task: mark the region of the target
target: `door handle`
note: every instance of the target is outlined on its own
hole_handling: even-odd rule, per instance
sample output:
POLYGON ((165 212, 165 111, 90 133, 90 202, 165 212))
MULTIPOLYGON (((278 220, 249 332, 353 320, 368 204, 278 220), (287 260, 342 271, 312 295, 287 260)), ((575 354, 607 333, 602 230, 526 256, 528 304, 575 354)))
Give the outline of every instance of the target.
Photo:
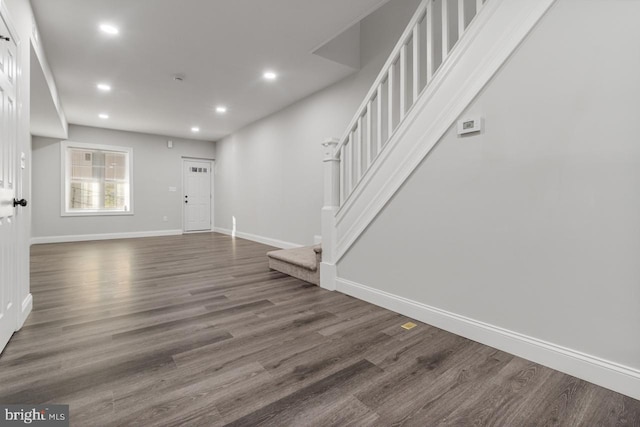
POLYGON ((15 207, 19 205, 19 206, 26 207, 28 203, 25 199, 19 199, 21 200, 15 199, 13 201, 13 206, 15 207))
POLYGON ((0 40, 10 41, 11 40, 10 37, 4 36, 5 35, 0 35, 0 40))

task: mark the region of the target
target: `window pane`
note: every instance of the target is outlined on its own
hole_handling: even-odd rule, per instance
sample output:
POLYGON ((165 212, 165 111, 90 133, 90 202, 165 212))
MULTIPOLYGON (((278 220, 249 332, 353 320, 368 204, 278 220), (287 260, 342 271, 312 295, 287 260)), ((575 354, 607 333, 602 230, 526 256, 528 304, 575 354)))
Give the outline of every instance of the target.
POLYGON ((90 151, 73 149, 71 153, 71 179, 75 180, 86 179, 93 179, 93 153, 90 151))
POLYGON ((126 155, 123 153, 105 153, 105 180, 126 180, 126 155))
POLYGON ((125 206, 125 184, 121 184, 110 182, 105 183, 105 190, 104 209, 113 209, 124 210, 125 206))
POLYGON ((70 209, 80 209, 93 210, 99 208, 99 184, 90 182, 71 182, 70 187, 70 209))

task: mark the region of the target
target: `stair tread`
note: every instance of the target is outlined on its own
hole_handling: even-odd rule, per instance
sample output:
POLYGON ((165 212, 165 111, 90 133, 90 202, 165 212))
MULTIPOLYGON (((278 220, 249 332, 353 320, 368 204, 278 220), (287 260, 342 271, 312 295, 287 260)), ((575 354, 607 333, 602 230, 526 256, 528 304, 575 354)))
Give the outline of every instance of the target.
POLYGON ((316 252, 321 251, 320 245, 313 246, 279 250, 268 252, 267 256, 271 258, 297 266, 313 271, 317 270, 316 252))

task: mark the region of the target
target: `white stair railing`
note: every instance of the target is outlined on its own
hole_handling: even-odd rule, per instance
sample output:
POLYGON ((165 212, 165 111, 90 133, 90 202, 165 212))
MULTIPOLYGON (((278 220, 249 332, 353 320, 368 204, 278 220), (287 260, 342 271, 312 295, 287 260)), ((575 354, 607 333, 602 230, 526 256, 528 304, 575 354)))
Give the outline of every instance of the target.
POLYGON ((354 192, 371 166, 382 152, 408 113, 434 78, 487 0, 423 0, 375 81, 341 139, 329 139, 323 143, 325 168, 324 175, 324 206, 322 212, 323 256, 320 275, 321 286, 331 290, 335 289, 337 250, 336 216, 354 192))
POLYGON ((339 206, 344 205, 378 155, 384 150, 385 146, 409 111, 432 80, 474 18, 481 10, 486 0, 424 0, 420 5, 398 43, 395 47, 343 136, 335 148, 334 159, 339 162, 339 206))

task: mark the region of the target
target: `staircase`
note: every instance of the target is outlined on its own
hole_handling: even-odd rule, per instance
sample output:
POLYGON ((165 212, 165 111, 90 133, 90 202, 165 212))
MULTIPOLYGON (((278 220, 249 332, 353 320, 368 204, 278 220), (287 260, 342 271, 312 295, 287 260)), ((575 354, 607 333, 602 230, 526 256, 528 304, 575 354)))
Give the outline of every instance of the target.
POLYGON ((423 0, 342 137, 324 141, 324 206, 322 210, 322 234, 323 260, 320 266, 321 287, 336 290, 337 263, 449 128, 451 127, 552 4, 555 0, 423 0))
POLYGON ((279 271, 286 274, 319 286, 320 278, 320 265, 322 258, 322 249, 320 245, 313 246, 290 249, 272 251, 267 253, 268 260, 270 269, 279 271))
MULTIPOLYGON (((628 325, 632 318, 619 318, 603 328, 601 315, 593 327, 584 326, 602 308, 599 275, 608 276, 610 270, 594 269, 575 276, 575 242, 564 244, 563 240, 582 234, 573 227, 576 220, 589 228, 611 221, 592 203, 622 182, 619 177, 594 191, 584 179, 585 170, 564 168, 565 163, 597 164, 583 154, 590 151, 595 160, 598 135, 583 146, 584 133, 573 133, 574 125, 589 123, 581 106, 599 104, 590 117, 599 116, 620 93, 607 86, 605 98, 589 94, 592 85, 617 67, 600 68, 586 80, 576 78, 560 96, 572 93, 580 102, 564 103, 562 107, 582 117, 568 126, 570 137, 553 138, 558 122, 539 125, 532 120, 550 113, 522 116, 553 101, 557 82, 572 78, 564 67, 579 55, 562 57, 573 46, 598 46, 593 55, 610 48, 612 39, 600 43, 598 32, 591 38, 585 36, 603 22, 617 22, 629 10, 619 9, 609 14, 607 9, 616 2, 602 2, 582 16, 585 2, 560 2, 521 53, 490 86, 486 93, 481 93, 538 22, 557 1, 553 0, 424 0, 341 138, 324 141, 324 205, 321 215, 323 256, 320 266, 321 288, 335 290, 478 342, 640 399, 640 372, 625 333, 604 341, 592 341, 592 330, 614 331, 628 325), (523 190, 537 176, 550 191, 531 193, 534 209, 530 215, 528 200, 504 216, 501 204, 511 202, 505 189, 523 190), (480 138, 456 139, 456 122, 479 117, 486 120, 486 131, 480 138), (550 211, 558 237, 554 242, 536 234, 526 223, 540 220, 538 231, 547 225, 542 216, 550 211), (583 198, 564 206, 561 194, 568 194, 564 181, 582 185, 583 198), (554 145, 568 144, 573 147, 540 159, 538 155, 554 145), (587 293, 570 315, 567 311, 574 303, 574 285, 587 293), (533 153, 518 153, 539 139, 549 139, 533 153), (585 340, 576 340, 574 325, 582 323, 585 340), (562 169, 547 169, 547 161, 563 163, 562 169), (567 299, 553 306, 548 301, 565 294, 567 299), (500 246, 499 250, 481 253, 489 245, 500 246), (580 31, 564 41, 564 32, 580 31), (443 150, 431 152, 441 140, 443 150), (499 180, 512 180, 513 184, 502 186, 499 180), (514 106, 508 101, 524 95, 514 106), (525 131, 525 145, 517 142, 525 131), (584 210, 590 211, 583 216, 571 214, 584 210), (531 109, 521 107, 531 98, 531 109), (597 277, 590 282, 588 276, 592 270, 597 277), (535 83, 521 94, 519 88, 535 83), (528 162, 522 162, 521 154, 529 155, 528 162), (561 329, 565 319, 574 319, 561 329), (510 214, 516 221, 503 220, 510 214), (562 248, 551 250, 555 242, 562 248)), ((603 253, 593 245, 584 251, 582 260, 602 259, 603 253)), ((609 60, 613 62, 628 56, 623 44, 609 60)), ((620 279, 617 287, 634 282, 620 279)), ((606 166, 622 164, 609 159, 606 166)), ((629 154, 620 147, 617 156, 629 154)))

